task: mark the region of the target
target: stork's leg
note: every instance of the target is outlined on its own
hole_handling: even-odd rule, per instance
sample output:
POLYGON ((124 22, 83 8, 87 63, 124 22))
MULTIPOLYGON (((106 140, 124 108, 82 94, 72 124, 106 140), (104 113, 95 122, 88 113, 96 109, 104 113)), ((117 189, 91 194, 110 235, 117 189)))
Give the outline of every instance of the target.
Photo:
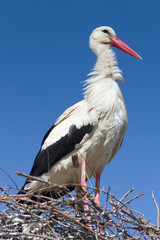
MULTIPOLYGON (((85 182, 86 176, 86 158, 82 158, 82 162, 81 175, 81 185, 84 192, 86 192, 88 188, 87 187, 86 180, 85 182)), ((88 201, 88 199, 86 195, 84 197, 85 209, 88 210, 89 210, 88 201)))
POLYGON ((78 199, 82 199, 82 194, 80 184, 80 178, 79 171, 80 165, 78 160, 78 156, 79 155, 75 154, 73 155, 72 156, 72 164, 74 172, 76 187, 75 185, 76 194, 78 199))
POLYGON ((100 185, 100 174, 101 176, 100 172, 96 172, 96 178, 95 189, 96 187, 95 194, 95 199, 94 200, 97 205, 100 205, 100 195, 99 191, 100 185))
MULTIPOLYGON (((96 178, 95 189, 96 187, 95 193, 95 197, 94 201, 99 207, 100 205, 100 194, 99 190, 100 186, 100 176, 101 176, 100 172, 96 172, 96 178)), ((103 232, 100 224, 99 223, 99 229, 101 235, 103 232)))

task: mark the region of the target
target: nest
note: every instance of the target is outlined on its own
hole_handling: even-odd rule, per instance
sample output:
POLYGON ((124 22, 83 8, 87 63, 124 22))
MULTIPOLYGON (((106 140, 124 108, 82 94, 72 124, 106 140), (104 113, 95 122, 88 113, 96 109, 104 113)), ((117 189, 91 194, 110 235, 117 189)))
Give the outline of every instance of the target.
POLYGON ((6 187, 0 187, 1 192, 0 197, 0 203, 5 204, 6 209, 0 212, 0 239, 14 240, 23 239, 32 239, 36 240, 45 239, 91 239, 154 239, 160 239, 160 232, 159 227, 152 224, 145 219, 143 214, 130 208, 130 203, 143 195, 145 193, 141 193, 131 198, 130 197, 134 189, 129 190, 121 199, 116 198, 116 193, 111 193, 111 188, 109 187, 107 191, 101 190, 101 195, 103 194, 106 200, 104 208, 96 204, 93 197, 96 189, 91 187, 85 192, 81 191, 81 198, 75 194, 68 192, 66 196, 59 199, 53 199, 48 197, 44 198, 42 195, 35 196, 40 199, 43 197, 44 202, 37 202, 30 199, 29 195, 26 204, 22 203, 18 200, 24 200, 24 195, 12 195, 7 192, 12 188, 9 186, 6 187), (85 209, 84 204, 84 198, 88 198, 88 210, 85 209))
MULTIPOLYGON (((105 206, 97 205, 94 201, 94 196, 97 189, 90 187, 83 189, 79 183, 80 181, 78 174, 79 165, 77 163, 76 158, 73 158, 73 169, 75 173, 75 182, 76 190, 74 194, 67 190, 66 186, 58 186, 48 183, 49 187, 52 185, 57 191, 60 190, 57 194, 61 192, 65 191, 66 195, 58 199, 41 196, 43 195, 29 194, 13 195, 9 194, 10 190, 14 189, 18 190, 18 187, 10 175, 0 168, 10 179, 15 186, 15 187, 8 186, 4 187, 0 186, 0 203, 5 205, 5 210, 0 211, 0 239, 15 240, 26 240, 31 239, 35 240, 50 239, 64 239, 89 239, 87 240, 107 239, 160 239, 159 220, 159 207, 152 192, 152 197, 157 209, 157 227, 145 219, 143 214, 131 208, 129 204, 140 197, 145 193, 141 193, 131 198, 131 193, 135 190, 132 188, 118 200, 116 193, 112 193, 110 186, 107 191, 98 189, 105 200, 105 206), (32 200, 33 199, 38 199, 38 201, 32 200)), ((17 174, 32 180, 42 181, 42 179, 21 173, 17 174)))

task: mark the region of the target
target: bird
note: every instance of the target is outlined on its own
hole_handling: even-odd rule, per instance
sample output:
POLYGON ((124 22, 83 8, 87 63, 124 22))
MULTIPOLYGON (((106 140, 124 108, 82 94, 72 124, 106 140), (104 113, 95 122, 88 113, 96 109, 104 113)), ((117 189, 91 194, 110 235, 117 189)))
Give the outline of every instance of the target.
POLYGON ((42 182, 35 179, 27 179, 19 193, 35 193, 55 198, 58 198, 66 194, 65 190, 60 188, 58 194, 54 187, 48 187, 47 183, 49 182, 59 186, 65 185, 70 192, 75 189, 75 178, 72 165, 72 156, 76 154, 79 162, 82 167, 80 171, 81 183, 83 189, 87 189, 86 180, 92 177, 96 177, 95 189, 95 202, 100 205, 100 177, 106 165, 114 158, 122 144, 128 125, 128 120, 126 107, 124 99, 117 81, 124 82, 122 72, 118 66, 114 51, 112 47, 118 48, 136 58, 141 59, 141 57, 126 44, 118 38, 115 32, 111 27, 106 26, 102 26, 93 30, 89 39, 89 44, 90 48, 97 57, 96 63, 84 84, 84 99, 70 107, 62 114, 51 128, 46 133, 42 141, 40 149, 35 159, 30 172, 31 176, 40 178, 42 182))

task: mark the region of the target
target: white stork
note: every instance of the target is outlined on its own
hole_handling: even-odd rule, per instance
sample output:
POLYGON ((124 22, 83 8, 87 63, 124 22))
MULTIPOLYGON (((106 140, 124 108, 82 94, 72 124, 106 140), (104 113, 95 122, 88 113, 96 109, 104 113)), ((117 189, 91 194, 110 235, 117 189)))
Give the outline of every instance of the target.
MULTIPOLYGON (((95 202, 99 205, 99 194, 100 176, 105 166, 111 161, 118 151, 121 145, 127 129, 128 121, 125 103, 119 87, 116 81, 119 80, 123 82, 121 71, 117 65, 114 52, 110 46, 114 46, 135 57, 141 59, 141 57, 117 37, 113 29, 109 27, 103 26, 93 30, 89 42, 91 50, 96 54, 97 58, 96 64, 85 83, 84 95, 84 99, 66 110, 58 119, 54 125, 47 132, 42 142, 40 150, 35 159, 30 175, 39 177, 46 182, 50 182, 55 184, 68 186, 70 191, 74 189, 75 178, 72 165, 72 155, 77 154, 79 162, 82 166, 81 175, 81 183, 84 187, 86 178, 85 173, 89 178, 96 176, 96 185, 95 202)), ((47 189, 47 184, 36 180, 31 181, 27 180, 20 192, 39 193, 45 196, 51 196, 55 198, 59 197, 54 189, 47 189)))

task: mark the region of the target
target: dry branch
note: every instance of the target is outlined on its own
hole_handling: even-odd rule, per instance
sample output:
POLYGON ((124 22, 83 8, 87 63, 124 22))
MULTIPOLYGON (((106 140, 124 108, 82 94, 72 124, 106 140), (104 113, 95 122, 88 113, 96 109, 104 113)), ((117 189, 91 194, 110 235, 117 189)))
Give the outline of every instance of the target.
POLYGON ((152 190, 152 197, 156 207, 157 211, 157 228, 159 231, 159 215, 160 217, 159 212, 159 208, 157 202, 156 203, 154 192, 152 190))

